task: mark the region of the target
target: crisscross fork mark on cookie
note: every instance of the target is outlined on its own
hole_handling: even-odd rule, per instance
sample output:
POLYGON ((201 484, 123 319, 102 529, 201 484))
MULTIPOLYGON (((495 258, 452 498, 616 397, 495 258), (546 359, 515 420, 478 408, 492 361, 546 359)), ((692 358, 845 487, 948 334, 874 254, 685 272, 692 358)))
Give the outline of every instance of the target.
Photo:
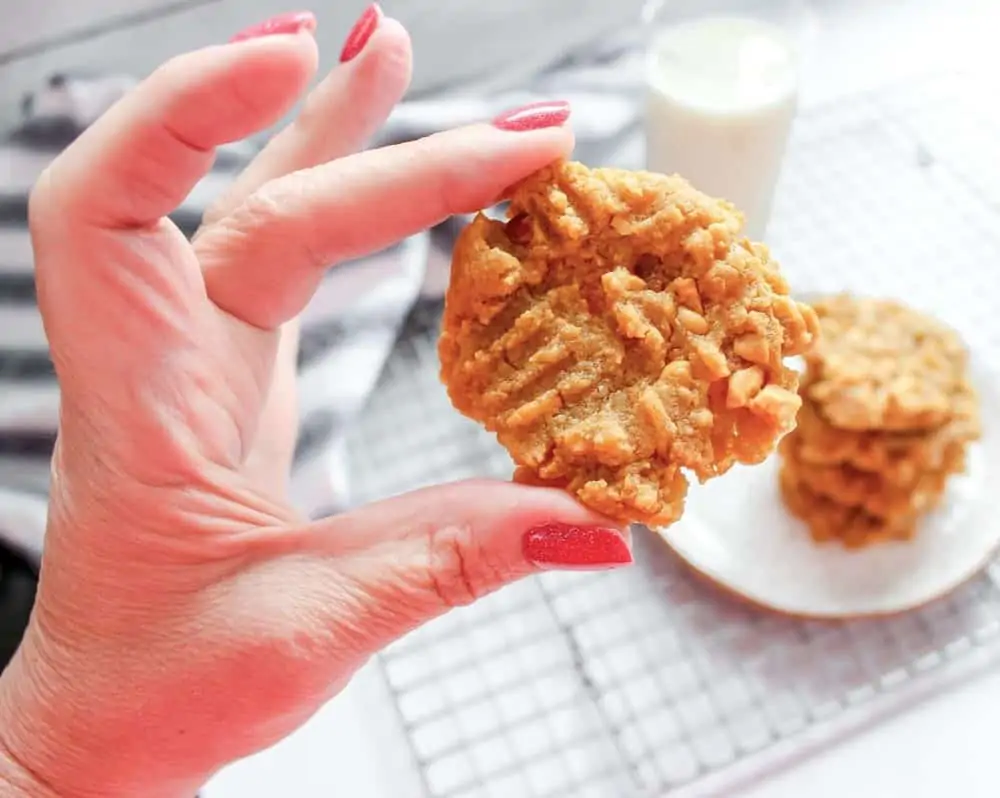
POLYGON ((796 373, 784 365, 783 357, 805 352, 818 328, 813 312, 788 296, 788 287, 767 249, 740 236, 742 218, 730 204, 704 196, 679 177, 586 167, 565 161, 543 170, 513 189, 507 223, 479 215, 460 235, 455 248, 440 343, 441 374, 455 408, 493 431, 515 461, 517 480, 565 488, 590 506, 618 520, 668 525, 680 516, 687 487, 686 469, 702 480, 724 473, 735 463, 760 463, 793 425, 799 402, 796 373))

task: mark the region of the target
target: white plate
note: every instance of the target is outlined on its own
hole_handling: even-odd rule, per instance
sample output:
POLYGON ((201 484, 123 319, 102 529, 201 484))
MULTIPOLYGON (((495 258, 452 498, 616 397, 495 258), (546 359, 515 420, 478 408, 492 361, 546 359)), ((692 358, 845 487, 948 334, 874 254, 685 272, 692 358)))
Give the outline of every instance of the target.
POLYGON ((919 607, 948 593, 981 571, 1000 548, 1000 521, 994 492, 1000 484, 1000 431, 990 411, 1000 405, 1000 391, 981 364, 972 362, 972 374, 980 393, 983 421, 983 437, 969 450, 967 473, 952 478, 941 506, 922 520, 914 540, 847 551, 835 543, 816 544, 801 521, 787 513, 778 489, 778 455, 754 467, 739 466, 704 485, 692 485, 683 520, 669 528, 655 530, 691 567, 725 589, 760 606, 794 616, 830 619, 892 615, 919 607))

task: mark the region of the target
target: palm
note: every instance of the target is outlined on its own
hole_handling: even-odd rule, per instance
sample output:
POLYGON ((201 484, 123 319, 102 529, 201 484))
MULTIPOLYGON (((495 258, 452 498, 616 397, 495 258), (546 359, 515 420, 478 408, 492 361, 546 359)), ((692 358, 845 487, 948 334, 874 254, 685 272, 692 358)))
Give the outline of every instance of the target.
POLYGON ((39 296, 53 343, 53 357, 59 372, 70 371, 74 378, 63 381, 63 403, 73 411, 64 414, 60 434, 60 457, 100 448, 105 454, 101 465, 115 479, 127 474, 138 486, 213 489, 207 485, 192 485, 194 478, 203 481, 206 469, 224 483, 217 488, 256 494, 260 500, 279 501, 284 497, 284 479, 295 433, 293 347, 283 346, 284 363, 275 360, 281 332, 261 331, 223 312, 207 296, 197 252, 169 221, 163 220, 139 240, 112 232, 85 231, 100 239, 87 249, 118 261, 103 281, 86 280, 87 266, 60 275, 58 290, 51 290, 42 272, 39 279, 39 296))

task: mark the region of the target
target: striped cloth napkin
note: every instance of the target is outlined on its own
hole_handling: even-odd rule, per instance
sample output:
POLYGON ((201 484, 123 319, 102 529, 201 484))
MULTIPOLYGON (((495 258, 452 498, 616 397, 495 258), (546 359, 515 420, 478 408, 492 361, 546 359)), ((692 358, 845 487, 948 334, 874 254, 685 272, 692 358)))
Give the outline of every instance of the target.
MULTIPOLYGON (((60 74, 24 100, 21 124, 0 140, 0 539, 37 556, 42 544, 50 458, 57 425, 59 394, 35 297, 32 250, 26 224, 27 197, 40 171, 134 82, 129 76, 60 74)), ((371 392, 407 316, 417 302, 439 302, 447 281, 451 244, 464 219, 451 219, 437 228, 404 241, 382 253, 332 269, 304 313, 298 371, 301 422, 292 481, 292 499, 302 511, 313 517, 339 512, 350 504, 350 482, 345 456, 345 432, 371 392)), ((562 98, 573 103, 578 159, 610 163, 638 121, 639 52, 634 31, 572 55, 525 87, 491 95, 488 100, 471 93, 414 100, 400 104, 374 144, 405 141, 468 122, 490 118, 502 110, 539 99, 562 98)), ((257 151, 256 143, 244 142, 222 148, 211 172, 199 183, 171 217, 188 236, 196 230, 204 210, 257 151)))

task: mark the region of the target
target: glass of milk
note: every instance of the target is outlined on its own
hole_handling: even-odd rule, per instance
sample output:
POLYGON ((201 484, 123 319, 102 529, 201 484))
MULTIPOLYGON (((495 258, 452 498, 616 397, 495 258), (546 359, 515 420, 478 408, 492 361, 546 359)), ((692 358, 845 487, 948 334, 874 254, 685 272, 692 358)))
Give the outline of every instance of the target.
POLYGON ((645 113, 646 169, 669 174, 680 174, 704 193, 731 201, 746 215, 745 234, 758 241, 765 237, 775 190, 798 99, 801 3, 794 0, 729 0, 649 0, 642 15, 647 37, 645 62, 645 113))

